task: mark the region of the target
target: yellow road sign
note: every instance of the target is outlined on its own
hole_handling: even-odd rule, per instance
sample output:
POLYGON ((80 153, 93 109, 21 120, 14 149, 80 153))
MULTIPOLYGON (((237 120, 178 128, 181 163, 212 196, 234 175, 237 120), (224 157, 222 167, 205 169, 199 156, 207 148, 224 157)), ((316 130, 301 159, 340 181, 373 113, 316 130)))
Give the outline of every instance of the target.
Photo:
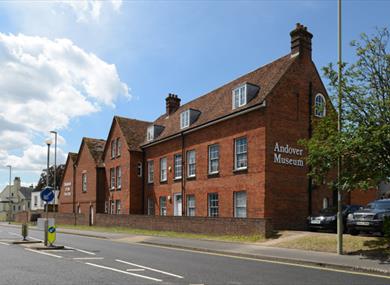
POLYGON ((56 227, 54 226, 49 226, 48 229, 48 241, 51 245, 52 244, 55 242, 56 238, 56 227))

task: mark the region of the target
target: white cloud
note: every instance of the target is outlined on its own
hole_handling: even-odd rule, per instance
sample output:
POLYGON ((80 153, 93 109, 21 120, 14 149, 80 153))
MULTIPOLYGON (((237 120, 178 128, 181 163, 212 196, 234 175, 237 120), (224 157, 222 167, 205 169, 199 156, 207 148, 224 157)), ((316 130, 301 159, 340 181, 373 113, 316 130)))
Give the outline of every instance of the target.
POLYGON ((110 8, 117 12, 119 11, 122 4, 122 0, 112 0, 108 1, 94 0, 88 0, 68 1, 59 1, 63 6, 67 6, 71 8, 76 16, 78 22, 87 22, 91 19, 93 20, 97 20, 100 18, 102 10, 108 9, 110 8))
MULTIPOLYGON (((47 137, 49 130, 60 130, 66 128, 72 119, 99 111, 104 106, 114 106, 115 101, 120 97, 130 98, 128 86, 120 80, 116 67, 104 61, 92 53, 87 52, 77 46, 68 39, 59 39, 53 40, 43 37, 32 37, 21 34, 16 35, 0 33, 0 165, 10 164, 20 169, 42 170, 42 165, 46 160, 46 146, 33 145, 33 141, 42 141, 42 137, 47 137), (12 152, 16 148, 20 153, 12 152)), ((58 158, 65 157, 60 149, 58 158)), ((64 142, 63 138, 59 137, 59 144, 64 142)))

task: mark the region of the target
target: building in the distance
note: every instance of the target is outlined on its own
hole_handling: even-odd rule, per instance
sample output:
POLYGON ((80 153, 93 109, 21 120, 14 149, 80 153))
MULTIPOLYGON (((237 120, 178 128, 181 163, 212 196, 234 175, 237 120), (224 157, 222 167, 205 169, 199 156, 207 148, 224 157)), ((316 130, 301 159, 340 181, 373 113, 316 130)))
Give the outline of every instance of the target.
POLYGON ((10 185, 6 186, 0 194, 0 221, 6 221, 13 220, 16 213, 23 211, 29 211, 31 204, 31 194, 34 187, 25 187, 21 186, 21 181, 20 177, 15 177, 13 185, 9 186, 10 185))
POLYGON ((118 117, 114 117, 106 144, 100 140, 99 147, 101 156, 92 156, 91 147, 86 147, 84 139, 75 164, 68 159, 66 174, 61 186, 60 211, 73 211, 85 213, 91 206, 102 212, 113 214, 135 214, 142 213, 150 215, 251 218, 266 218, 271 220, 274 228, 304 228, 307 215, 335 203, 335 194, 324 185, 315 186, 307 174, 309 170, 304 160, 307 151, 300 145, 299 141, 310 137, 317 121, 329 115, 334 109, 312 58, 312 34, 302 24, 297 24, 289 37, 290 46, 287 54, 275 60, 183 105, 177 95, 169 94, 165 101, 166 112, 151 123, 118 117), (103 193, 104 209, 88 195, 99 197, 103 193), (83 184, 84 175, 88 175, 87 185, 92 185, 93 191, 83 184), (66 191, 74 193, 73 200, 65 195, 66 191), (99 178, 98 172, 104 172, 104 178, 99 178), (89 173, 95 173, 91 182, 89 173))

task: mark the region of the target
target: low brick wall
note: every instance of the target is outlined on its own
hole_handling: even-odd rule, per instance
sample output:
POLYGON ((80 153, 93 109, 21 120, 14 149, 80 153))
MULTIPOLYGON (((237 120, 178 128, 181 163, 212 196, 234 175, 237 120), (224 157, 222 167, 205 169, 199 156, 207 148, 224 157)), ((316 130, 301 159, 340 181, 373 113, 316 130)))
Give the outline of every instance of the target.
MULTIPOLYGON (((96 214, 95 221, 95 226, 110 227, 118 226, 138 229, 171 231, 203 234, 226 235, 251 235, 258 234, 268 236, 272 235, 272 225, 270 219, 246 219, 224 218, 192 217, 164 216, 128 215, 118 215, 96 214)), ((82 214, 64 213, 55 213, 56 224, 83 225, 89 225, 89 217, 82 214)), ((37 216, 46 217, 44 212, 20 212, 15 215, 15 221, 23 224, 28 216, 28 221, 37 216)), ((54 213, 49 213, 49 218, 54 217, 54 213)))
POLYGON ((117 226, 150 230, 159 230, 181 232, 205 234, 226 235, 246 235, 259 234, 269 236, 272 232, 272 226, 270 220, 266 219, 246 219, 224 218, 192 217, 164 216, 127 215, 118 215, 96 214, 96 218, 95 225, 107 227, 112 226, 117 226))
MULTIPOLYGON (((82 214, 64 213, 57 213, 49 212, 48 215, 49 218, 54 218, 55 216, 56 222, 57 224, 80 225, 89 225, 89 222, 88 217, 84 217, 86 216, 82 214)), ((21 223, 25 223, 26 221, 31 222, 36 222, 37 217, 38 218, 44 218, 46 217, 46 213, 42 211, 36 211, 32 212, 18 212, 15 216, 15 222, 21 223)))

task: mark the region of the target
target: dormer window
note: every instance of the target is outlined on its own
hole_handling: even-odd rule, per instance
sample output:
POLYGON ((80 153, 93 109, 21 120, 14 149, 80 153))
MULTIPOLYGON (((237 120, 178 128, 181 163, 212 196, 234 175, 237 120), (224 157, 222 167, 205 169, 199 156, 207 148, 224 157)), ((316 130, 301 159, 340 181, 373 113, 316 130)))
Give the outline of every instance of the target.
POLYGON ((326 103, 325 99, 323 95, 319 93, 315 97, 315 108, 314 112, 315 116, 320 117, 324 117, 326 114, 326 103))
POLYGON ((247 85, 245 84, 234 89, 233 92, 233 109, 234 109, 238 108, 247 104, 247 85))
POLYGON ((188 127, 192 124, 197 120, 201 113, 200 111, 193 109, 189 108, 191 109, 181 112, 180 117, 180 128, 183 129, 188 127))
POLYGON ((152 125, 147 128, 147 141, 149 142, 157 138, 161 133, 164 129, 164 127, 162 126, 156 125, 152 125))
POLYGON ((183 112, 180 115, 180 128, 183 129, 189 127, 190 123, 190 110, 187 110, 183 112))
POLYGON ((154 126, 151 126, 147 128, 147 141, 152 141, 154 138, 154 126))

